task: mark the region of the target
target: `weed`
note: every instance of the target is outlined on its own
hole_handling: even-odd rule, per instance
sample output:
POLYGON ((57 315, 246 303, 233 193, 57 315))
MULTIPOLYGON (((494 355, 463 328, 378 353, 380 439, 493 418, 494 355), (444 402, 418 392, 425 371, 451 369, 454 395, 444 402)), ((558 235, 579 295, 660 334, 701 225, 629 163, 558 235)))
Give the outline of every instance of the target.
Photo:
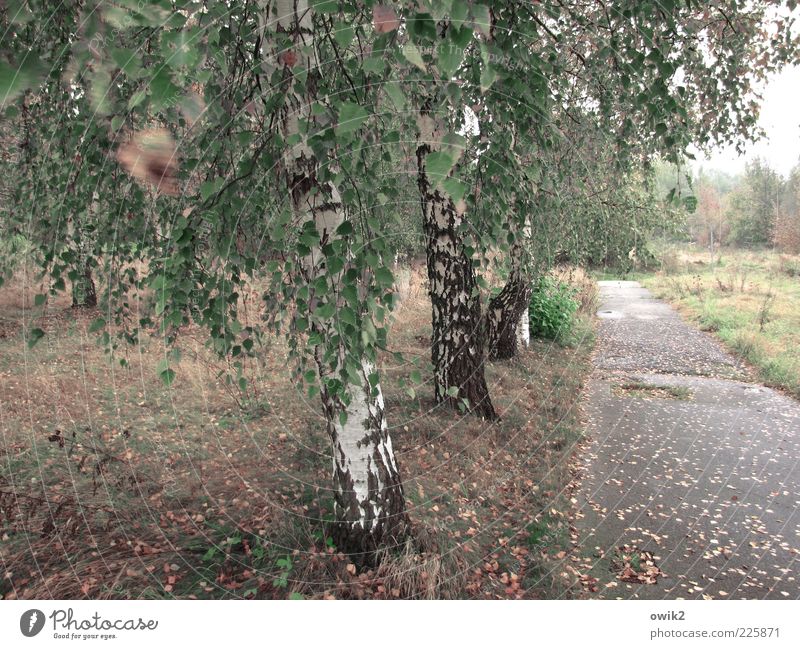
POLYGON ((638 380, 629 380, 613 387, 613 391, 616 396, 647 398, 668 398, 680 400, 687 400, 691 398, 692 394, 690 390, 684 386, 660 385, 649 384, 638 380))
POLYGON ((657 295, 674 303, 705 331, 713 332, 735 353, 756 367, 762 380, 768 385, 785 389, 800 397, 800 366, 795 351, 800 344, 800 329, 796 326, 800 318, 800 285, 794 278, 795 269, 800 267, 800 257, 763 251, 732 250, 726 250, 725 263, 718 266, 695 267, 693 261, 700 253, 688 250, 683 252, 692 270, 671 276, 651 275, 644 278, 645 285, 657 295))

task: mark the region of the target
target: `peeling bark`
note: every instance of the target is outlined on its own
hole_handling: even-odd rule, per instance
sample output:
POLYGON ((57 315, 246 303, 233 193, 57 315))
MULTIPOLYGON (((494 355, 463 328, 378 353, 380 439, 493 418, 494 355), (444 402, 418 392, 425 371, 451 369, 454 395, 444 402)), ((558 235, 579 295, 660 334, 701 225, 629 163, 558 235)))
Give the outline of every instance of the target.
MULTIPOLYGON (((525 269, 524 261, 528 255, 525 242, 531 235, 531 228, 526 216, 524 227, 522 227, 523 239, 516 238, 510 252, 511 271, 507 283, 499 294, 490 300, 486 318, 486 330, 488 354, 493 361, 513 358, 520 348, 527 348, 530 343, 529 318, 528 310, 532 293, 532 284, 525 269)), ((514 232, 518 231, 518 226, 514 226, 514 232)))
POLYGON ((530 335, 529 312, 529 303, 525 307, 522 311, 517 327, 517 343, 518 349, 520 348, 524 349, 530 347, 530 335))
MULTIPOLYGON (((82 215, 74 215, 68 222, 68 230, 67 235, 74 245, 77 259, 75 269, 77 273, 72 283, 72 308, 93 308, 97 306, 97 294, 90 261, 92 244, 91 237, 82 215)), ((93 200, 90 210, 94 210, 95 204, 93 200)))
POLYGON ((422 143, 417 148, 418 182, 426 241, 429 290, 432 307, 432 335, 431 342, 436 402, 457 407, 462 399, 467 399, 471 411, 490 420, 497 418, 484 376, 484 357, 480 299, 472 260, 466 253, 460 229, 461 218, 451 198, 431 186, 425 168, 425 158, 431 150, 429 143, 422 143))
POLYGON ((367 564, 373 563, 377 549, 400 543, 409 530, 401 479, 385 418, 383 397, 379 385, 370 388, 369 377, 375 370, 369 362, 363 362, 361 374, 362 384, 349 388, 350 404, 346 406, 323 389, 323 405, 333 449, 334 479, 334 495, 336 518, 331 530, 331 535, 337 547, 355 556, 359 562, 367 564), (344 425, 340 424, 339 415, 345 411, 349 417, 344 425))

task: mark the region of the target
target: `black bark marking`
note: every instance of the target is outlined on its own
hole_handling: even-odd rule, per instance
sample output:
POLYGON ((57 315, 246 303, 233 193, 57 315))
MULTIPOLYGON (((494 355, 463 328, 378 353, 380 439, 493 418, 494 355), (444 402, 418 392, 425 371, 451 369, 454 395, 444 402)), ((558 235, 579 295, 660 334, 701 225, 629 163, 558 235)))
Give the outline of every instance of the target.
POLYGON ((514 357, 517 353, 517 325, 522 315, 529 305, 532 292, 531 284, 525 281, 521 273, 515 269, 512 273, 502 291, 489 302, 486 318, 486 335, 489 358, 493 360, 508 359, 514 357))
POLYGON ((426 143, 417 148, 418 182, 427 250, 427 264, 430 296, 432 305, 432 332, 431 345, 436 403, 445 403, 457 408, 462 399, 467 399, 471 411, 490 420, 497 419, 485 379, 482 321, 480 299, 472 260, 466 253, 462 237, 458 230, 459 219, 452 200, 430 186, 425 168, 425 159, 431 148, 426 143), (448 395, 450 387, 458 387, 458 396, 448 395))

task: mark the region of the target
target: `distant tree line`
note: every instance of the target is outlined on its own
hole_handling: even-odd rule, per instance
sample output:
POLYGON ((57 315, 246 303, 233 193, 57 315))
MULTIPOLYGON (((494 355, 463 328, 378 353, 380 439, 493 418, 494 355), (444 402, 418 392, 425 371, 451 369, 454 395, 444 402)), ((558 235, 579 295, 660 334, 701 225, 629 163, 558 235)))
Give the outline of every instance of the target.
POLYGON ((757 158, 747 164, 744 174, 733 176, 719 172, 708 172, 701 169, 693 178, 693 187, 697 202, 697 209, 688 222, 688 231, 694 241, 700 245, 715 249, 722 245, 733 245, 741 247, 760 247, 775 246, 779 251, 795 254, 800 253, 800 163, 785 177, 770 167, 766 161, 757 158))

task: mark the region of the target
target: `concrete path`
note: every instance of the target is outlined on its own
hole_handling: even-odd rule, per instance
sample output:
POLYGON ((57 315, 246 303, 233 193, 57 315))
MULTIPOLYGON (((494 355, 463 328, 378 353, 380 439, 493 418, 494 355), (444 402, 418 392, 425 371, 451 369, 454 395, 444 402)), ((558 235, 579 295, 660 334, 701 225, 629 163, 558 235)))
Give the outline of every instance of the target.
POLYGON ((608 598, 759 598, 800 599, 800 403, 753 382, 747 371, 711 337, 686 324, 672 308, 656 299, 636 282, 601 282, 600 329, 594 369, 587 388, 585 404, 590 441, 583 457, 576 524, 588 585, 597 588, 593 596, 608 598))

